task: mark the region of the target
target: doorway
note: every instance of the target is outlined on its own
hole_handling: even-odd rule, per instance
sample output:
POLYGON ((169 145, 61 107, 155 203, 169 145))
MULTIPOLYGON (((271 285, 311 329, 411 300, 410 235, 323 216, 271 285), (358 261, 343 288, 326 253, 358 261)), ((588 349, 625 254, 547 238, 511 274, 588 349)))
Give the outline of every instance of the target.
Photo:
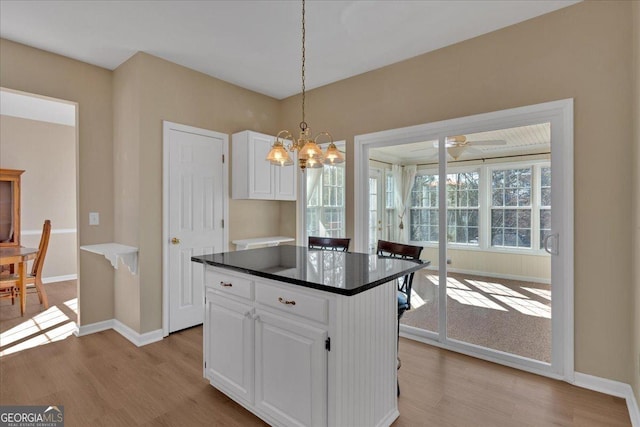
MULTIPOLYGON (((423 258, 431 261, 431 267, 416 274, 411 309, 403 317, 401 332, 405 336, 503 364, 557 378, 571 379, 573 372, 573 322, 572 185, 572 100, 566 100, 356 137, 356 195, 367 191, 363 168, 368 174, 372 159, 393 164, 394 146, 402 146, 407 170, 415 169, 399 206, 404 212, 405 229, 398 230, 398 240, 424 246, 423 258), (514 142, 539 138, 539 145, 514 142)), ((356 244, 368 248, 370 224, 356 223, 356 244)), ((356 218, 363 218, 371 208, 366 198, 356 197, 356 218)))
POLYGON ((79 290, 78 277, 78 181, 77 158, 78 146, 77 103, 4 88, 0 88, 1 111, 0 122, 0 168, 24 171, 20 175, 20 209, 19 245, 38 249, 45 219, 51 220, 51 230, 42 272, 42 282, 48 298, 49 307, 45 309, 40 303, 37 294, 28 291, 25 316, 21 318, 18 304, 12 305, 11 300, 3 300, 0 306, 0 357, 36 346, 46 344, 66 338, 75 332, 78 314, 77 303, 79 290))

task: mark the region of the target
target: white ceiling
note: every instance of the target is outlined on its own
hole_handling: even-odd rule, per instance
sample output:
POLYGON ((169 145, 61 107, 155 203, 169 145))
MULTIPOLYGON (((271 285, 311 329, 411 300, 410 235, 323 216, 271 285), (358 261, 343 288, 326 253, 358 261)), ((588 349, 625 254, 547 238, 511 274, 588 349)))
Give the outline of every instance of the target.
MULTIPOLYGON (((465 148, 458 160, 462 161, 480 159, 487 159, 503 157, 549 153, 551 145, 551 132, 550 123, 540 123, 542 124, 531 125, 470 134, 465 135, 472 145, 465 148), (506 145, 473 145, 473 141, 484 141, 487 140, 504 140, 506 145)), ((371 159, 384 162, 404 165, 411 164, 433 164, 438 163, 438 148, 433 146, 438 141, 426 141, 414 143, 376 148, 370 150, 369 154, 371 159)), ((447 160, 453 160, 449 156, 447 160)))
MULTIPOLYGON (((201 1, 82 1, 25 1, 1 0, 0 5, 0 37, 5 38, 113 70, 138 51, 143 51, 246 88, 280 99, 299 93, 301 89, 300 73, 301 57, 301 2, 285 0, 201 1)), ((486 33, 577 3, 573 0, 522 0, 518 1, 490 0, 429 1, 387 0, 370 1, 344 0, 326 1, 308 0, 306 5, 307 45, 306 88, 311 89, 412 57, 486 33)))

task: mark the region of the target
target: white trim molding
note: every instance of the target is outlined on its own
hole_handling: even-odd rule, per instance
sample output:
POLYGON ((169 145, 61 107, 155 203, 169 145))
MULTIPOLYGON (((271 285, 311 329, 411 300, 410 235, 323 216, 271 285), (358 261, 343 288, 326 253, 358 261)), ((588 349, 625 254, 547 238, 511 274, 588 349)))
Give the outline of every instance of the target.
MULTIPOLYGON (((490 357, 499 363, 527 370, 543 371, 547 376, 573 382, 574 376, 574 256, 573 151, 573 98, 486 113, 355 136, 353 157, 354 197, 354 235, 355 251, 365 252, 368 244, 368 197, 369 151, 374 148, 437 140, 439 148, 438 171, 440 182, 446 181, 447 165, 445 145, 446 137, 549 122, 551 126, 551 162, 555 186, 552 195, 552 205, 556 214, 552 215, 552 228, 563 249, 552 255, 551 273, 554 296, 552 300, 552 364, 543 364, 518 356, 479 347, 449 339, 446 334, 446 310, 442 308, 446 301, 446 287, 440 287, 439 329, 437 334, 425 334, 430 344, 441 345, 446 344, 447 348, 480 357, 490 357)), ((438 266, 446 266, 448 245, 438 245, 438 266)), ((446 235, 446 210, 442 208, 439 212, 440 235, 446 235)), ((446 205, 446 192, 442 188, 438 195, 440 207, 446 205)), ((441 283, 445 282, 447 267, 440 270, 441 283)))
POLYGON ((579 387, 607 394, 613 396, 623 398, 626 400, 627 405, 631 421, 633 427, 640 427, 640 411, 632 387, 628 384, 586 374, 575 372, 575 376, 573 384, 579 387))
POLYGON ((109 319, 109 320, 93 323, 93 324, 78 326, 74 334, 79 337, 107 330, 112 329, 120 334, 136 346, 139 347, 159 341, 163 340, 163 331, 160 329, 141 334, 135 331, 123 323, 115 319, 109 319))
POLYGON ((68 274, 70 275, 66 275, 56 276, 46 277, 42 279, 43 284, 46 284, 59 282, 73 280, 77 280, 78 277, 77 274, 68 274))
MULTIPOLYGON (((75 228, 70 228, 66 229, 53 229, 51 230, 51 234, 73 234, 77 233, 77 229, 75 228)), ((21 233, 22 236, 40 236, 42 233, 42 229, 34 229, 32 230, 22 230, 21 233)))

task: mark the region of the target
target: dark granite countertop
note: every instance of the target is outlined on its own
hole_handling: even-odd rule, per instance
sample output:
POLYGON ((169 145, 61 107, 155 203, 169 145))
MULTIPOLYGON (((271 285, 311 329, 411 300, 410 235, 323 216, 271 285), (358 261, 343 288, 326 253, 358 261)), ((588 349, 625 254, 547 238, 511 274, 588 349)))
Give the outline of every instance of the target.
POLYGON ((349 296, 354 295, 428 266, 431 262, 404 260, 361 253, 312 250, 305 247, 284 245, 271 247, 205 255, 191 257, 192 261, 296 285, 349 296))

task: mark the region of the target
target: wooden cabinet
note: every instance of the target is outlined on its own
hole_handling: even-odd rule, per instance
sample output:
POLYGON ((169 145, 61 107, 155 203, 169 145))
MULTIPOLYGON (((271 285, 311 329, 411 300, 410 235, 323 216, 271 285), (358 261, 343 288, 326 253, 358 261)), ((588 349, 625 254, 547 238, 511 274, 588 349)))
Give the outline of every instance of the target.
POLYGON ((232 135, 232 198, 239 199, 286 200, 296 200, 297 182, 297 159, 295 153, 291 153, 295 165, 282 167, 272 165, 265 160, 276 137, 252 131, 243 131, 232 135))
POLYGON ((341 295, 289 284, 213 266, 205 266, 206 310, 204 328, 204 376, 215 387, 271 425, 276 426, 338 426, 365 425, 388 426, 397 418, 396 383, 396 285, 391 282, 352 296, 341 295))
POLYGON ((0 246, 20 246, 20 178, 24 170, 0 169, 0 246))

